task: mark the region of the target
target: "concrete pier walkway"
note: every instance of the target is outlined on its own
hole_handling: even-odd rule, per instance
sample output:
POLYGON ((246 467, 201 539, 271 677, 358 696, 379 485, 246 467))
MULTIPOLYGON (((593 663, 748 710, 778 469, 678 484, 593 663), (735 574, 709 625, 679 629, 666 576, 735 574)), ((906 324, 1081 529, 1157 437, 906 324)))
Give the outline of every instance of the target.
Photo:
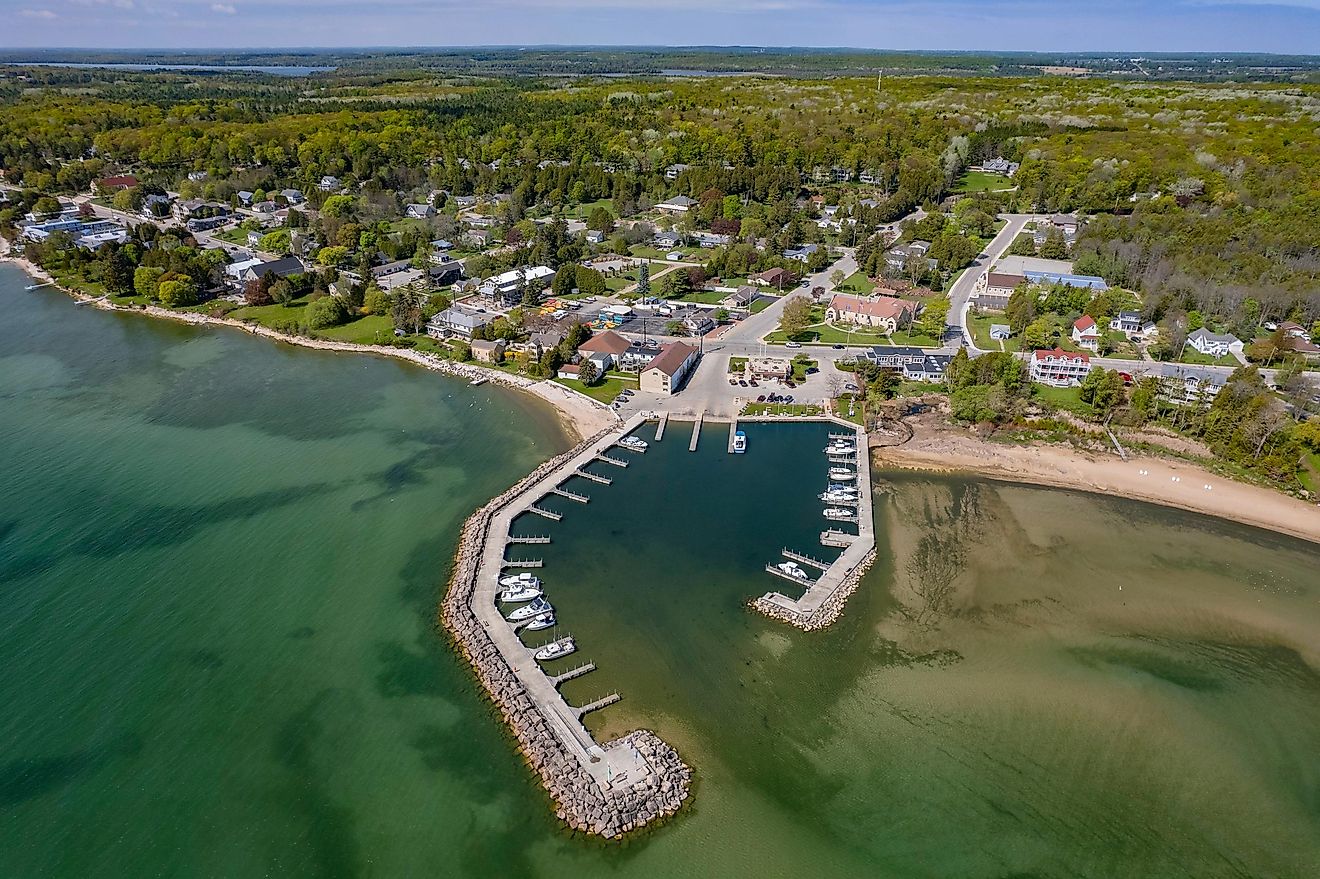
POLYGON ((689 446, 689 452, 695 452, 700 438, 700 434, 704 418, 704 410, 697 414, 696 420, 694 424, 693 431, 689 446))
POLYGON ((660 415, 655 437, 657 442, 662 440, 667 424, 669 415, 668 412, 664 412, 660 415))

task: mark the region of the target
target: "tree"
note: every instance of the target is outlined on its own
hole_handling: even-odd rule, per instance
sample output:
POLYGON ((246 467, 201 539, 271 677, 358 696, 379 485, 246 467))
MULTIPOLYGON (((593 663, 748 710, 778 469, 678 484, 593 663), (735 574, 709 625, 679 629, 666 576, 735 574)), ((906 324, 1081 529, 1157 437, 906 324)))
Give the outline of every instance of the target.
POLYGON ((393 296, 392 313, 395 329, 410 331, 415 334, 420 332, 421 325, 424 321, 423 307, 425 303, 425 296, 411 284, 395 291, 393 296))
POLYGON ((831 272, 829 277, 831 284, 835 289, 841 286, 846 277, 846 276, 842 270, 836 268, 831 272))
POLYGON ((806 296, 794 295, 786 302, 781 313, 780 322, 780 328, 791 340, 803 334, 812 323, 811 302, 806 296))
POLYGON ((1034 237, 1028 233, 1022 233, 1015 237, 1008 250, 1009 255, 1026 256, 1036 257, 1036 248, 1034 237))
POLYGON ((1030 323, 1036 319, 1038 300, 1036 292, 1029 284, 1023 283, 1018 286, 1009 297, 1005 312, 1005 316, 1013 333, 1020 335, 1030 323))
POLYGON ((610 211, 602 205, 595 205, 589 214, 587 225, 589 229, 599 231, 607 235, 613 232, 614 228, 614 218, 610 211))
POLYGON ((363 314, 374 315, 383 315, 390 312, 392 304, 390 296, 373 283, 367 289, 364 295, 362 308, 363 314))
POLYGON ((285 254, 290 253, 291 243, 290 231, 286 229, 279 229, 263 235, 258 242, 258 249, 266 253, 285 254))
POLYGON ((330 217, 342 218, 351 216, 354 212, 356 207, 356 200, 353 196, 343 195, 333 195, 324 200, 321 210, 323 214, 330 217))
POLYGON ((348 248, 343 246, 336 245, 322 248, 317 255, 317 261, 323 266, 329 267, 334 266, 339 266, 344 264, 348 255, 348 248))
POLYGON ((667 298, 681 298, 691 292, 691 285, 688 272, 680 270, 673 270, 664 275, 661 283, 663 295, 667 298))
POLYGON ((280 279, 270 286, 269 293, 270 297, 274 302, 287 307, 295 297, 295 293, 291 284, 287 279, 280 279))
POLYGON ((934 299, 926 304, 918 323, 919 332, 925 335, 938 340, 943 338, 947 317, 951 304, 947 298, 942 297, 934 299))
POLYGON ((314 300, 306 309, 306 325, 309 330, 318 330, 338 325, 344 322, 348 317, 347 310, 344 304, 337 296, 327 295, 314 300))
POLYGON ((671 320, 666 323, 665 328, 666 334, 672 336, 685 336, 689 334, 684 323, 679 320, 671 320))
POLYGON ((102 260, 101 273, 101 279, 108 293, 115 296, 128 296, 134 293, 135 269, 132 261, 122 250, 117 250, 102 260))
POLYGON ((641 264, 638 270, 638 278, 636 288, 636 292, 643 297, 649 296, 651 292, 649 260, 644 260, 641 264))
POLYGON ((1039 257, 1046 259, 1054 259, 1065 260, 1068 256, 1067 244, 1062 232, 1056 229, 1050 229, 1047 234, 1039 249, 1039 257))
POLYGON ((191 279, 183 275, 174 279, 161 281, 157 288, 157 297, 163 305, 173 308, 195 304, 197 300, 197 293, 196 288, 191 279))
POLYGON ((263 283, 263 279, 254 278, 246 283, 244 287, 244 300, 248 306, 262 306, 271 304, 272 300, 269 291, 270 285, 263 283))
POLYGON ((136 295, 151 299, 156 298, 159 280, 164 273, 163 269, 145 266, 140 266, 134 271, 133 282, 133 288, 136 295))
POLYGON ((588 359, 583 359, 579 365, 579 380, 585 385, 591 385, 595 383, 598 377, 598 371, 594 362, 588 359))

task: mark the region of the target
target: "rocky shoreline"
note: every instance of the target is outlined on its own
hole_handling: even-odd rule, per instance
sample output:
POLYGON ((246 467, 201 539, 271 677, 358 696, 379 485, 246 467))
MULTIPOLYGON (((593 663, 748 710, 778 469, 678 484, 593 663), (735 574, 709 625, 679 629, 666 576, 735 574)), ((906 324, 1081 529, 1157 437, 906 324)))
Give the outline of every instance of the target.
POLYGON ((841 616, 848 599, 858 587, 863 577, 877 557, 874 548, 816 610, 809 614, 795 612, 770 601, 763 596, 753 599, 748 603, 751 608, 773 619, 790 624, 804 631, 815 631, 829 626, 841 616))
POLYGON ((472 610, 471 604, 483 551, 493 516, 517 496, 610 432, 607 428, 571 450, 544 463, 472 515, 463 526, 452 577, 441 607, 440 620, 517 739, 521 753, 538 774, 556 806, 556 816, 571 828, 612 839, 676 812, 689 794, 692 774, 674 749, 649 730, 637 730, 601 747, 632 746, 650 768, 649 774, 620 789, 600 783, 567 748, 519 680, 472 610))

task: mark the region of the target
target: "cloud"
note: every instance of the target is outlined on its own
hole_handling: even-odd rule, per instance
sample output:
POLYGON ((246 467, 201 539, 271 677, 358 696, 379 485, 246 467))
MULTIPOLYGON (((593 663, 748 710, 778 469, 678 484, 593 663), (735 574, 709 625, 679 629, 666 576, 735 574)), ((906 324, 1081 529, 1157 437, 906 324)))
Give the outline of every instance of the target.
POLYGON ((230 15, 236 14, 236 8, 233 4, 225 3, 212 3, 210 9, 215 12, 230 15))
POLYGON ((49 20, 54 19, 58 17, 56 13, 48 9, 23 9, 19 11, 19 15, 26 18, 49 20))

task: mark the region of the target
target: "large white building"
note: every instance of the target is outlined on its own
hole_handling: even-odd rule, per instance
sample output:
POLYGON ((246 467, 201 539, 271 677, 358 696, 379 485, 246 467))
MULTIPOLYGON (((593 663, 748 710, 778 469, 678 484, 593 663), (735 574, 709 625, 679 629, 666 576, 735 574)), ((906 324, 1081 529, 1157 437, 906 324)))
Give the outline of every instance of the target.
POLYGON ((1079 385, 1093 367, 1087 354, 1056 349, 1040 349, 1033 351, 1029 364, 1029 375, 1033 381, 1055 387, 1067 387, 1079 385))

